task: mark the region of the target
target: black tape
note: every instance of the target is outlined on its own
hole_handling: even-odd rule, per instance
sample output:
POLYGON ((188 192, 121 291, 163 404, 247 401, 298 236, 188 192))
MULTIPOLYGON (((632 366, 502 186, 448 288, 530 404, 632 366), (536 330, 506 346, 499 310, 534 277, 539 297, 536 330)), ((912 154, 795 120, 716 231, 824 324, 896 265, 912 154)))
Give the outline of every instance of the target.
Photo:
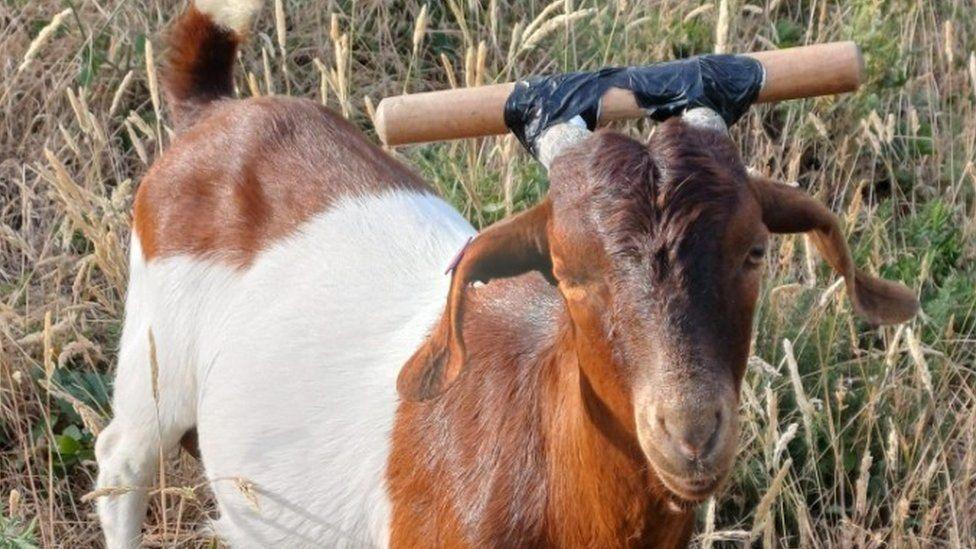
POLYGON ((653 119, 662 120, 693 107, 708 107, 715 111, 730 125, 740 118, 756 98, 763 82, 764 70, 758 61, 748 57, 732 55, 703 55, 687 59, 637 67, 608 68, 595 71, 531 77, 518 82, 507 100, 504 113, 506 125, 533 155, 537 154, 536 141, 548 127, 582 116, 589 129, 593 130, 599 118, 600 99, 609 88, 615 87, 633 91, 638 105, 653 119))

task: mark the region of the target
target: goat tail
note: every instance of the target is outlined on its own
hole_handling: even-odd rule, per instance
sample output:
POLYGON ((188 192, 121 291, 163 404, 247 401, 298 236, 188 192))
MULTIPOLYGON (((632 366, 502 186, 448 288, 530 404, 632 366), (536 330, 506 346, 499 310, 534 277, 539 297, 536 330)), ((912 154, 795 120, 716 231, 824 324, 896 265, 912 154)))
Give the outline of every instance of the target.
POLYGON ((162 80, 177 127, 187 127, 193 123, 204 107, 215 100, 233 95, 233 68, 238 48, 246 37, 248 28, 253 18, 261 8, 262 0, 193 0, 192 4, 173 26, 170 32, 167 64, 162 76, 162 80))

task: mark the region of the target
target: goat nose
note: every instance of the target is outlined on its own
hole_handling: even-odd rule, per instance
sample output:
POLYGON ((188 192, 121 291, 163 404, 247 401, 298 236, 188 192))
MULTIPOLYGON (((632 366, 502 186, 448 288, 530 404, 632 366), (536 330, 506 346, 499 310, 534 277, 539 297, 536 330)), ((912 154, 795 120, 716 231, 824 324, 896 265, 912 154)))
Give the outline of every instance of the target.
POLYGON ((703 459, 714 449, 722 426, 723 416, 721 408, 717 406, 711 406, 701 407, 697 406, 692 408, 679 407, 670 409, 660 410, 658 414, 658 422, 664 433, 667 442, 680 457, 692 461, 703 459))

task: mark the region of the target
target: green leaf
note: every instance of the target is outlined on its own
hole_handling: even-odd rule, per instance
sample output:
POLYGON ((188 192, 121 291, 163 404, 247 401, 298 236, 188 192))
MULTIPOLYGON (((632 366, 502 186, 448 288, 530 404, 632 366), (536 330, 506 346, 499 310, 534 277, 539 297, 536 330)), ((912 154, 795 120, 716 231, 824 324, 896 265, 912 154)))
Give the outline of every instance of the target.
POLYGON ((64 457, 74 457, 82 448, 81 442, 69 436, 63 435, 59 435, 55 437, 59 454, 64 457))

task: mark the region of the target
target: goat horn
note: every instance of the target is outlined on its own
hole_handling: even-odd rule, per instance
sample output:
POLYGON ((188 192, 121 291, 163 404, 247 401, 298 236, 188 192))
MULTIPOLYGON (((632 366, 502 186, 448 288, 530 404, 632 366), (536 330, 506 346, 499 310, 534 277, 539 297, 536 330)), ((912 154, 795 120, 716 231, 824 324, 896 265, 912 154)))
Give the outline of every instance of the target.
POLYGON ((547 129, 537 141, 538 159, 548 171, 553 160, 568 149, 586 139, 591 133, 586 127, 585 123, 581 117, 577 116, 568 122, 557 124, 547 129))
POLYGON ((704 129, 709 129, 725 133, 729 132, 725 122, 719 114, 710 108, 704 107, 697 107, 684 111, 681 118, 689 125, 704 129))

